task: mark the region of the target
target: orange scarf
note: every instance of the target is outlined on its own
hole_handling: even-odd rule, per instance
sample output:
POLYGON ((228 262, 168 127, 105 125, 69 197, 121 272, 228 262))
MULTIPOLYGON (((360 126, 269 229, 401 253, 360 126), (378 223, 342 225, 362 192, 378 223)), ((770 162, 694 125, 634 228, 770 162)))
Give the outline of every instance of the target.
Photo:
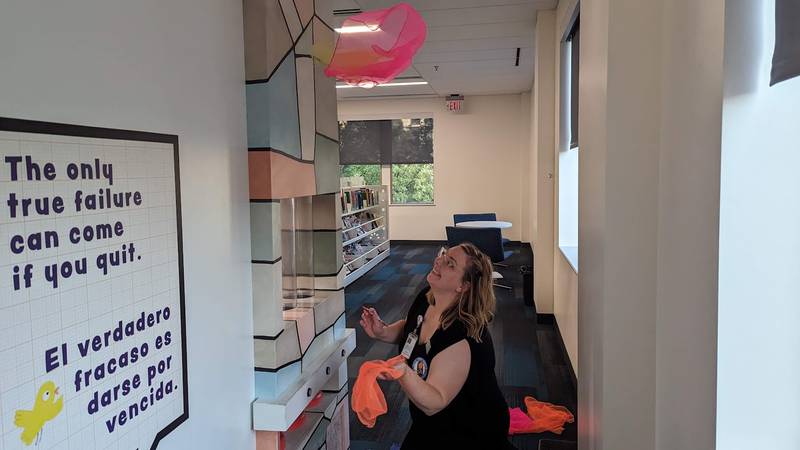
POLYGON ((401 354, 386 361, 375 360, 366 362, 360 367, 358 376, 353 387, 351 402, 352 408, 362 423, 369 428, 374 427, 377 417, 386 413, 388 409, 384 395, 377 382, 377 377, 382 374, 394 379, 401 377, 404 373, 402 369, 395 368, 400 364, 405 364, 405 359, 401 354))
POLYGON ((509 434, 538 433, 550 431, 556 434, 561 434, 564 430, 564 424, 574 422, 574 416, 567 408, 545 402, 541 402, 530 396, 526 396, 524 400, 528 414, 523 413, 519 408, 509 408, 510 418, 510 425, 509 434))

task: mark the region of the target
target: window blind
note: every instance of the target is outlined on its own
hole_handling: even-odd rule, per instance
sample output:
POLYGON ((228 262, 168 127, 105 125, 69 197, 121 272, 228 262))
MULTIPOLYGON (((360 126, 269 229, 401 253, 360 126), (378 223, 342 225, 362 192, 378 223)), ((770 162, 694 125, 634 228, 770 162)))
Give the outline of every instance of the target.
POLYGON ((370 120, 340 122, 340 164, 344 165, 355 164, 414 164, 433 163, 433 119, 429 118, 417 119, 370 120))

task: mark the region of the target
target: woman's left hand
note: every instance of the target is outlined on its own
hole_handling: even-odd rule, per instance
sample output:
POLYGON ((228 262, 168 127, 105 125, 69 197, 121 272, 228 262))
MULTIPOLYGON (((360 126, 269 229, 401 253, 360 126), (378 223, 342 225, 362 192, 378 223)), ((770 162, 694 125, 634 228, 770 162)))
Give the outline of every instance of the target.
POLYGON ((409 366, 404 362, 396 365, 393 368, 399 371, 401 371, 401 375, 398 377, 394 377, 386 373, 380 373, 377 377, 378 380, 398 380, 404 377, 408 372, 409 366))

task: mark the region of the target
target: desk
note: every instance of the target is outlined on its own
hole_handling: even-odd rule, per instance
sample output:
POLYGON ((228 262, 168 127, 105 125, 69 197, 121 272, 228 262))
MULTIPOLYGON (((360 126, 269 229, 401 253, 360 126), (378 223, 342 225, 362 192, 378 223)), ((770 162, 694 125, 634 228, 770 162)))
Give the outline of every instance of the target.
POLYGON ((456 224, 456 227, 471 228, 493 228, 506 229, 512 227, 512 223, 505 221, 467 221, 456 224))

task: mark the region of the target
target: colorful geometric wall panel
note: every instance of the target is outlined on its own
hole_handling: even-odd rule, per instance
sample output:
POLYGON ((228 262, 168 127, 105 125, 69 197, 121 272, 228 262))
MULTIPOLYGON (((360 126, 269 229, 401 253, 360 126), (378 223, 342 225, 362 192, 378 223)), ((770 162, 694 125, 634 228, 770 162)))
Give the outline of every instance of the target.
POLYGON ((273 151, 251 151, 247 152, 249 157, 249 174, 250 196, 251 200, 266 200, 297 197, 314 195, 316 187, 314 164, 309 162, 303 162, 280 153, 273 151))
POLYGON ((269 147, 270 119, 270 92, 268 83, 246 84, 247 129, 248 147, 253 148, 265 148, 269 147))
POLYGON ((313 204, 313 228, 317 230, 341 230, 342 221, 341 220, 341 205, 337 192, 334 194, 322 194, 315 196, 313 204))
POLYGON ((303 27, 300 21, 300 18, 294 4, 293 0, 280 0, 281 8, 292 37, 292 41, 296 41, 299 37, 303 27))
POLYGON ((296 324, 298 332, 298 338, 300 345, 301 352, 305 353, 316 335, 315 331, 313 310, 309 308, 292 308, 294 309, 284 311, 283 316, 284 320, 294 321, 296 324))
POLYGON ((296 321, 284 321, 284 330, 276 336, 269 338, 257 338, 254 342, 255 367, 259 369, 277 369, 288 365, 299 360, 302 356, 302 353, 298 337, 299 333, 296 321))
POLYGON ((331 16, 330 0, 244 0, 245 22, 249 178, 251 206, 255 381, 256 398, 252 405, 252 415, 258 450, 271 450, 282 445, 288 450, 326 448, 328 437, 347 435, 346 422, 335 426, 341 429, 330 430, 337 405, 346 404, 347 357, 355 346, 354 331, 345 328, 340 209, 338 198, 338 130, 335 83, 322 74, 324 67, 313 59, 318 46, 334 48, 334 31, 316 16, 323 10, 327 18, 331 16), (308 408, 311 397, 323 389, 334 389, 335 395, 326 394, 325 411, 308 408), (311 421, 291 431, 286 430, 301 414, 311 421))
POLYGON ((297 361, 275 370, 267 369, 257 369, 255 373, 255 393, 258 398, 266 398, 270 399, 278 397, 290 387, 294 381, 298 379, 301 375, 301 362, 297 361))
POLYGON ((314 14, 314 0, 295 0, 294 2, 296 6, 301 21, 304 26, 311 20, 314 14))
POLYGON ((297 101, 297 79, 294 54, 290 53, 281 63, 272 75, 268 82, 247 84, 246 88, 248 119, 248 148, 272 148, 291 156, 301 159, 301 154, 299 115, 297 101))
POLYGON ((312 56, 313 52, 313 27, 307 26, 304 30, 297 42, 294 49, 296 57, 305 56, 312 56))
POLYGON ((264 202, 251 202, 250 207, 251 237, 251 259, 254 261, 276 261, 281 255, 281 243, 277 231, 281 228, 280 219, 280 203, 272 201, 264 202))
POLYGON ((331 276, 337 274, 341 268, 343 263, 342 250, 335 251, 337 243, 340 249, 342 245, 341 237, 342 233, 339 231, 314 231, 314 273, 318 276, 331 276))
MULTIPOLYGON (((315 88, 317 92, 316 119, 316 128, 317 132, 322 134, 333 140, 338 142, 338 132, 337 101, 335 85, 335 79, 327 77, 324 72, 326 66, 319 61, 315 60, 315 88)), ((334 45, 335 41, 335 32, 316 17, 313 21, 314 33, 314 46, 321 46, 334 45)))
POLYGON ((315 144, 316 117, 315 106, 314 71, 314 63, 312 57, 302 57, 298 56, 296 59, 297 81, 297 99, 299 112, 300 130, 300 135, 303 160, 314 160, 315 156, 314 148, 315 144))
POLYGON ((282 280, 281 276, 282 262, 278 261, 272 264, 264 263, 251 263, 253 286, 253 316, 254 336, 274 337, 284 329, 284 322, 282 316, 275 313, 283 308, 282 293, 282 280))
POLYGON ((316 189, 318 194, 324 194, 338 192, 340 188, 339 179, 339 147, 338 142, 330 139, 318 133, 315 139, 315 169, 316 189))
POLYGON ((245 72, 246 80, 264 80, 268 78, 293 45, 293 41, 282 14, 280 5, 278 0, 244 0, 243 4, 244 10, 245 72))

